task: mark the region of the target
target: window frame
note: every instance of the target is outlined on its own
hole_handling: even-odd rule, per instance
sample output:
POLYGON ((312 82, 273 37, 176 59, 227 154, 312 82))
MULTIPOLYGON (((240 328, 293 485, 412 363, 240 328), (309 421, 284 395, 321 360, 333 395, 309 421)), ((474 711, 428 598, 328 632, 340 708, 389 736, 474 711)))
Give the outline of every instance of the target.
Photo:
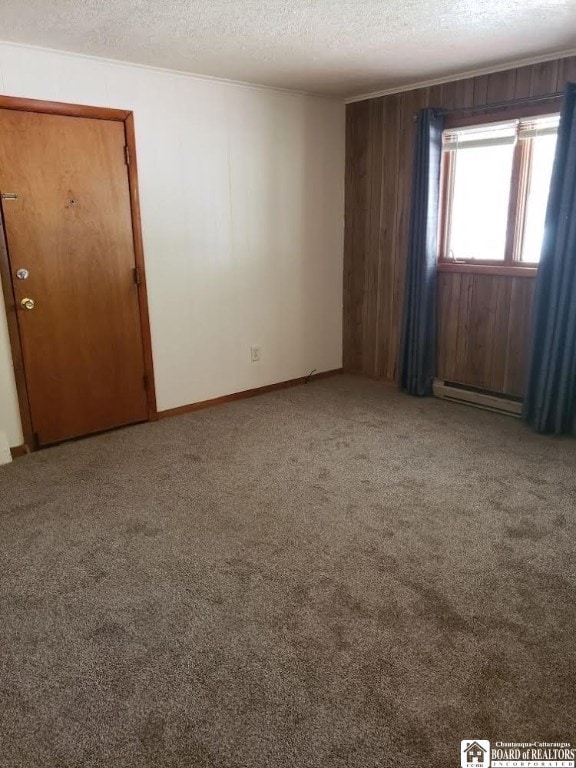
MULTIPOLYGON (((448 258, 446 254, 450 221, 454 179, 453 166, 456 152, 442 150, 440 184, 439 209, 438 253, 437 264, 439 271, 483 274, 534 277, 538 270, 538 263, 521 261, 522 238, 525 222, 527 193, 530 177, 533 141, 530 137, 516 142, 514 149, 504 256, 504 260, 456 260, 448 258)), ((443 130, 457 129, 511 120, 535 118, 559 114, 559 105, 552 100, 538 104, 462 116, 447 115, 443 130)))

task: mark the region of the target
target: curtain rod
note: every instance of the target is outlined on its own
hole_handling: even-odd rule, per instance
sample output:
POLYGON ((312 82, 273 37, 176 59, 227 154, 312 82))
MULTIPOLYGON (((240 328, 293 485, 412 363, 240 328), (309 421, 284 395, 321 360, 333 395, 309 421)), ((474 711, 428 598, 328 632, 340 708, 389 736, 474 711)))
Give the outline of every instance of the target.
MULTIPOLYGON (((516 106, 521 106, 544 101, 554 101, 563 98, 565 94, 564 92, 557 92, 549 94, 522 98, 505 101, 467 107, 448 109, 439 108, 434 110, 438 115, 447 115, 451 116, 473 114, 477 112, 488 111, 496 111, 509 108, 516 106)), ((418 116, 416 112, 413 117, 415 121, 418 116)))
POLYGON ((536 102, 558 100, 564 96, 564 92, 557 92, 549 94, 515 99, 507 101, 475 106, 452 109, 441 109, 435 110, 438 114, 445 115, 470 114, 477 112, 489 110, 495 110, 504 109, 516 106, 529 105, 536 102))

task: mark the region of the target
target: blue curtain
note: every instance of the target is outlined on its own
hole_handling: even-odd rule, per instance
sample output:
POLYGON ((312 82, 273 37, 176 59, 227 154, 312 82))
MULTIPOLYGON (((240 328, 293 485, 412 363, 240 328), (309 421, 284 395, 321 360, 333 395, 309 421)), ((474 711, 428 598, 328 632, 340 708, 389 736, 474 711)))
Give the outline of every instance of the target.
POLYGON ((576 84, 568 84, 561 116, 546 217, 544 241, 536 283, 530 359, 527 385, 523 408, 523 417, 538 432, 559 434, 576 433, 576 84))
POLYGON ((442 140, 443 118, 432 109, 420 110, 417 118, 412 186, 412 195, 407 266, 400 357, 400 386, 410 394, 420 396, 431 394, 435 368, 436 336, 436 272, 440 169, 442 140))

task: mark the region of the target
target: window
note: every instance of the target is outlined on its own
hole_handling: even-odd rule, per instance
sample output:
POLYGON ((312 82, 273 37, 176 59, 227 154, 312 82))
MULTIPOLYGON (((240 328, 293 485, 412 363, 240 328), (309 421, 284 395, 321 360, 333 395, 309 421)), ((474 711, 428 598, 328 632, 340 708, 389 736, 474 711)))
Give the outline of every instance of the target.
POLYGON ((558 114, 536 117, 506 120, 463 127, 448 127, 443 133, 441 230, 440 235, 440 262, 446 264, 470 264, 512 267, 535 267, 539 259, 544 232, 544 223, 559 121, 558 114))

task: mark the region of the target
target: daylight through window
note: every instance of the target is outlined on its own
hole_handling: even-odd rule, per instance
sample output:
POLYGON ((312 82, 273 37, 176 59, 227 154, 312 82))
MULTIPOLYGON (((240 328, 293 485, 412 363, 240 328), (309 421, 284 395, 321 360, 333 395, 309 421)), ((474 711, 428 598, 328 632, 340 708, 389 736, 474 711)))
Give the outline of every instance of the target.
POLYGON ((545 216, 559 121, 558 114, 527 119, 511 120, 445 130, 443 136, 441 229, 440 236, 440 260, 446 262, 527 266, 538 263, 543 240, 545 216))

